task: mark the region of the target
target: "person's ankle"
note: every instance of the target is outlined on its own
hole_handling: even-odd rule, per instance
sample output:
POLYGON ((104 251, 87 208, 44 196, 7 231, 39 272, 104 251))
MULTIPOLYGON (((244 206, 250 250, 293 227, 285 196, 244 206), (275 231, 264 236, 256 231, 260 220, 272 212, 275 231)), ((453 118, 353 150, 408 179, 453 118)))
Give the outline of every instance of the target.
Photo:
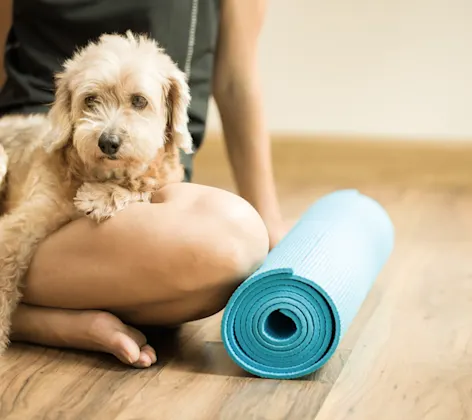
POLYGON ((31 324, 35 320, 30 316, 33 309, 26 305, 20 304, 17 308, 13 314, 12 319, 12 324, 10 334, 10 342, 24 342, 29 341, 30 336, 31 332, 31 324))

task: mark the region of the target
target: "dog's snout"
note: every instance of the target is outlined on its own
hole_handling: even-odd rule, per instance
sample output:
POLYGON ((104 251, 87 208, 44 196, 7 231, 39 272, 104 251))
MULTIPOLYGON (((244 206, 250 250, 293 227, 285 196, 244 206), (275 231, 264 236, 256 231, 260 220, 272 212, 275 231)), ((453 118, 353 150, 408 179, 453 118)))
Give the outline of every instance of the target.
POLYGON ((105 154, 109 156, 113 156, 117 153, 119 149, 121 144, 121 140, 118 135, 112 134, 102 133, 99 138, 98 145, 101 151, 105 154))

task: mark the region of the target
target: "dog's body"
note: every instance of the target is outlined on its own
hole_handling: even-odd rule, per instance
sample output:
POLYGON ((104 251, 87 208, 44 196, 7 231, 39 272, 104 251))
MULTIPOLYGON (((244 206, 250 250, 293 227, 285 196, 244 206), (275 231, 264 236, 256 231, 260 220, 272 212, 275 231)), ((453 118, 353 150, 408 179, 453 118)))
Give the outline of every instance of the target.
POLYGON ((22 282, 38 244, 49 235, 68 222, 85 215, 97 222, 104 221, 133 202, 149 202, 153 192, 164 185, 183 180, 183 169, 180 163, 179 148, 190 153, 192 148, 191 137, 187 127, 187 109, 190 97, 184 75, 163 51, 152 40, 127 34, 127 36, 103 35, 97 43, 91 43, 66 63, 63 73, 57 76, 56 98, 49 115, 9 116, 0 119, 0 354, 6 349, 9 339, 11 316, 20 301, 22 282))

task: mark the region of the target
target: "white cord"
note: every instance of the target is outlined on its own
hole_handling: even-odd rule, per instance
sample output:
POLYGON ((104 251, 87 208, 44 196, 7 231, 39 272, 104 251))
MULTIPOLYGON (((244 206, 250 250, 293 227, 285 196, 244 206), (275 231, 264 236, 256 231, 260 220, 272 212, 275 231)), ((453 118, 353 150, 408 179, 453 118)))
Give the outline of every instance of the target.
POLYGON ((199 0, 193 0, 192 5, 191 15, 191 19, 189 33, 188 44, 187 55, 185 65, 185 72, 188 78, 190 77, 190 73, 194 49, 196 29, 198 17, 198 8, 199 0))

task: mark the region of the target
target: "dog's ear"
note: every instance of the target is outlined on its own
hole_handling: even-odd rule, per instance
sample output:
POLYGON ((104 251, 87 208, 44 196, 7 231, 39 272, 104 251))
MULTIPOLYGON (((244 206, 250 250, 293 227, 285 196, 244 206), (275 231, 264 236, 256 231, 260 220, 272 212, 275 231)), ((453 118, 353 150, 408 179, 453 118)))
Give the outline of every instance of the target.
POLYGON ((71 94, 67 83, 67 79, 63 73, 55 75, 56 90, 55 93, 55 100, 49 112, 49 118, 52 128, 48 144, 46 146, 47 151, 50 152, 63 148, 70 140, 72 133, 71 108, 71 94))
POLYGON ((169 84, 166 101, 168 110, 167 115, 167 132, 168 140, 188 154, 193 153, 193 147, 192 138, 188 128, 188 109, 191 98, 190 93, 185 74, 176 67, 172 72, 169 78, 169 84))

